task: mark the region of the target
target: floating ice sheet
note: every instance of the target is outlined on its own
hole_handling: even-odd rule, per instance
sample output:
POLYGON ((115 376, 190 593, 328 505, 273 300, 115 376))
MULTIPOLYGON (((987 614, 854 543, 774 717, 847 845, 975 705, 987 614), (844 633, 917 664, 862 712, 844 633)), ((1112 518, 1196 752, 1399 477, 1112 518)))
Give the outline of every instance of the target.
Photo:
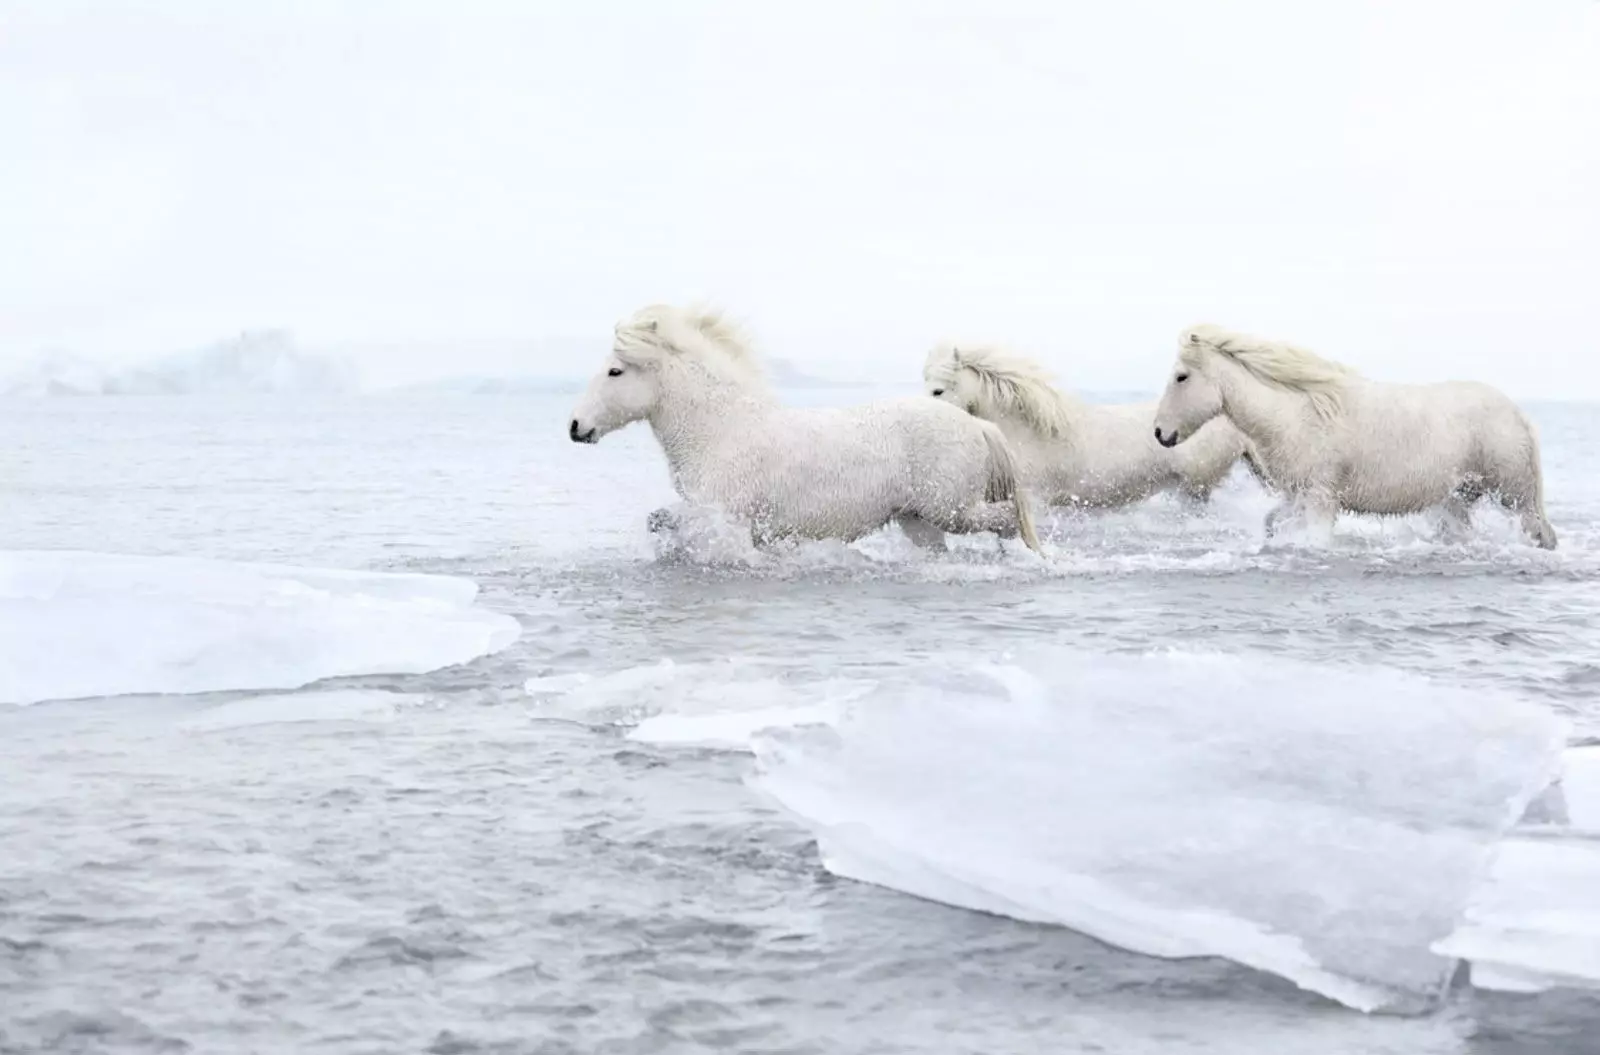
POLYGON ((179 728, 189 732, 213 732, 292 723, 323 722, 384 722, 392 719, 400 707, 417 703, 420 697, 383 691, 363 690, 328 690, 264 695, 235 700, 204 708, 179 722, 179 728))
POLYGON ((1273 973, 1359 1009, 1414 1010, 1430 1005, 1447 984, 1454 962, 1429 948, 1450 933, 1485 871, 1492 847, 1557 773, 1564 725, 1535 706, 1389 673, 1320 667, 1254 657, 1191 656, 1099 657, 1043 651, 1011 667, 958 666, 908 673, 846 709, 836 726, 773 731, 756 737, 758 767, 751 781, 815 829, 825 865, 838 874, 964 907, 1068 926, 1129 949, 1163 957, 1220 956, 1273 973))
POLYGON ((519 636, 515 619, 474 607, 477 585, 467 580, 439 576, 308 569, 188 558, 126 556, 70 551, 0 551, 0 703, 28 704, 44 700, 140 693, 190 693, 235 689, 288 689, 328 677, 385 673, 421 673, 468 661, 506 647, 519 636))
POLYGON ((1528 992, 1557 988, 1600 988, 1600 842, 1582 838, 1509 838, 1496 854, 1488 881, 1477 892, 1461 926, 1436 946, 1438 953, 1471 961, 1472 983, 1481 988, 1528 992))
POLYGON ((533 715, 596 725, 628 727, 627 738, 640 742, 748 751, 753 737, 761 730, 835 721, 843 705, 872 691, 876 683, 865 679, 793 679, 786 676, 794 665, 752 658, 680 665, 670 660, 598 674, 583 672, 533 677, 524 686, 534 700, 533 715))
POLYGON ((1443 954, 1470 960, 1472 983, 1480 988, 1517 992, 1535 992, 1558 988, 1600 989, 1600 747, 1573 748, 1564 755, 1559 790, 1561 821, 1547 822, 1507 840, 1496 850, 1487 881, 1477 890, 1458 929, 1435 947, 1443 954))

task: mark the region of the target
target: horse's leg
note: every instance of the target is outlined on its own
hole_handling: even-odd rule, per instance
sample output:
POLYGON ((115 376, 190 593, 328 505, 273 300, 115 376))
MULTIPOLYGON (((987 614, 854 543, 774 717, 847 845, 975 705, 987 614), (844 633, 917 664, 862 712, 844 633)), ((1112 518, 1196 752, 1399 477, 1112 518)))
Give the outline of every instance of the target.
POLYGON ((1278 532, 1280 524, 1293 510, 1292 502, 1287 498, 1281 501, 1268 512, 1264 522, 1265 534, 1270 539, 1278 532))
POLYGON ((903 514, 896 517, 896 521, 909 540, 920 549, 942 552, 947 550, 947 546, 944 529, 914 514, 903 514))
POLYGON ((1512 498, 1502 492, 1500 499, 1503 506, 1518 515, 1523 530, 1541 549, 1555 549, 1557 544, 1554 530, 1536 503, 1520 496, 1512 498))
POLYGON ((1441 506, 1441 538, 1448 541, 1461 541, 1470 534, 1471 506, 1481 495, 1470 488, 1460 488, 1452 493, 1441 506))
POLYGON ((1210 501, 1213 488, 1213 481, 1197 481, 1190 479, 1181 479, 1176 489, 1181 509, 1192 515, 1200 515, 1204 513, 1210 501))
POLYGON ((1292 527, 1299 527, 1313 544, 1326 545, 1331 542, 1338 511, 1338 504, 1322 496, 1290 496, 1268 513, 1265 524, 1267 537, 1269 541, 1292 527))
POLYGON ((1538 478, 1524 471, 1520 472, 1514 466, 1499 473, 1494 488, 1500 502, 1506 509, 1518 515, 1523 530, 1540 548, 1555 549, 1557 544, 1556 535, 1543 512, 1538 478))
POLYGON ((1325 546, 1332 544, 1334 528, 1339 510, 1338 503, 1326 496, 1312 495, 1303 500, 1304 521, 1308 538, 1314 545, 1325 546))
POLYGON ((993 532, 1001 539, 1018 537, 1019 531, 1018 519, 1015 505, 1010 502, 981 502, 949 516, 941 526, 946 530, 961 534, 985 532, 993 532))

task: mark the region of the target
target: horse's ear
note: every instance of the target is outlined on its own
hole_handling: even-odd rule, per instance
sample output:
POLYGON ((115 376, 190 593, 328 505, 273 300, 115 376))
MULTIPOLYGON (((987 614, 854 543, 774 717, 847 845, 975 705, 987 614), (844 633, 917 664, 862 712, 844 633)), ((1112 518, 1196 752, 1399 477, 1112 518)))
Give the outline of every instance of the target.
POLYGON ((958 346, 952 345, 950 348, 950 357, 953 363, 960 367, 966 364, 962 353, 958 346))
POLYGON ((659 320, 653 319, 649 321, 649 322, 646 328, 648 332, 654 333, 658 331, 659 327, 659 320))

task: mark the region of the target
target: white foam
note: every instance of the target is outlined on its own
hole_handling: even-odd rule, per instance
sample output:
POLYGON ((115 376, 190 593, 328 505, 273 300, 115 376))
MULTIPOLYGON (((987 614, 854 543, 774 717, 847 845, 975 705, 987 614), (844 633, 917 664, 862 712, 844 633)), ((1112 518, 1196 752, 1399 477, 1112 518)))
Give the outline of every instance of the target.
POLYGON ((1443 991, 1454 964, 1429 946, 1450 932, 1484 872, 1491 848, 1556 772, 1564 725, 1537 707, 1389 673, 1318 667, 1254 657, 1090 657, 1055 651, 1035 654, 1018 666, 914 671, 847 708, 834 727, 757 735, 758 768, 751 782, 813 828, 830 871, 947 903, 1070 927, 1133 950, 1166 957, 1216 955, 1267 971, 1360 1009, 1425 1007, 1443 991))
POLYGON ((400 706, 418 701, 420 697, 382 691, 360 690, 330 690, 330 691, 264 695, 226 702, 200 711, 179 722, 177 727, 190 732, 207 732, 273 724, 336 721, 385 722, 393 718, 400 706))
POLYGON ((72 551, 0 551, 0 703, 32 703, 46 700, 142 693, 194 693, 223 690, 290 689, 335 676, 422 673, 465 662, 507 647, 520 635, 515 619, 473 606, 478 588, 469 580, 437 576, 310 569, 190 558, 126 556, 72 551))

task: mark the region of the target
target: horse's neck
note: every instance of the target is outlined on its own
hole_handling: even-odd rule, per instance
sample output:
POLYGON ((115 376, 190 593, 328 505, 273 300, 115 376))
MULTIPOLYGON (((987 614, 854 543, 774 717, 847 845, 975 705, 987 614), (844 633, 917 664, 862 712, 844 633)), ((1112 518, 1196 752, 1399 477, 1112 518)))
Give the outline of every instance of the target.
POLYGON ((1048 434, 1040 432, 1029 417, 1018 407, 1010 406, 991 417, 1013 443, 1022 446, 1038 448, 1072 447, 1078 445, 1081 419, 1084 415, 1085 404, 1070 397, 1063 397, 1065 413, 1057 431, 1048 434))
POLYGON ((726 384, 707 387, 695 387, 666 393, 648 420, 666 456, 674 481, 698 475, 707 454, 732 431, 744 430, 751 420, 770 412, 776 406, 768 395, 726 384))
POLYGON ((1251 376, 1239 365, 1228 363, 1218 381, 1223 397, 1223 413, 1258 449, 1262 455, 1270 461, 1274 452, 1284 450, 1295 435, 1300 431, 1308 400, 1306 396, 1272 387, 1251 376))

